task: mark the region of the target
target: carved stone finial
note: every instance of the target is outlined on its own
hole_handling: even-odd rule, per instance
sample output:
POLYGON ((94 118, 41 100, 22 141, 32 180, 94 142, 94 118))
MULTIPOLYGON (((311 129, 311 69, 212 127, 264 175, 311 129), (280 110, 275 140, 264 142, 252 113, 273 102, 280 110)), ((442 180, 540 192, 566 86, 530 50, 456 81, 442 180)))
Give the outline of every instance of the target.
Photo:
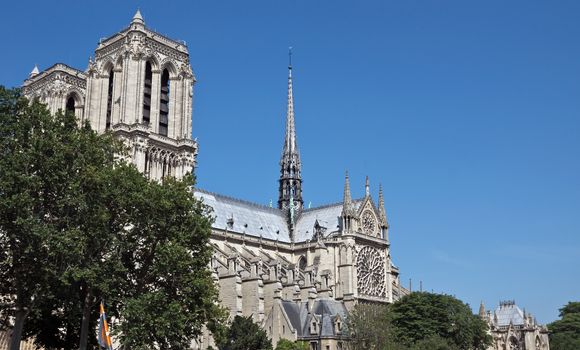
POLYGON ((369 182, 369 178, 370 177, 366 176, 365 189, 365 196, 368 197, 370 196, 370 189, 369 182))
POLYGON ((380 216, 381 224, 388 227, 388 223, 386 213, 386 208, 385 210, 383 191, 382 186, 383 185, 379 184, 379 212, 380 216))
POLYGON ((483 301, 481 301, 479 309, 479 315, 481 318, 485 318, 486 313, 485 311, 485 307, 483 301))
POLYGON ((29 75, 29 78, 31 78, 39 74, 39 70, 37 65, 35 64, 34 68, 33 69, 29 75))
POLYGON ((140 11, 140 9, 137 9, 137 10, 134 16, 133 15, 132 23, 136 23, 144 25, 145 23, 140 11))
POLYGON ((352 201, 350 187, 348 171, 346 171, 345 178, 344 192, 343 199, 343 205, 342 216, 352 216, 353 214, 352 205, 352 201))

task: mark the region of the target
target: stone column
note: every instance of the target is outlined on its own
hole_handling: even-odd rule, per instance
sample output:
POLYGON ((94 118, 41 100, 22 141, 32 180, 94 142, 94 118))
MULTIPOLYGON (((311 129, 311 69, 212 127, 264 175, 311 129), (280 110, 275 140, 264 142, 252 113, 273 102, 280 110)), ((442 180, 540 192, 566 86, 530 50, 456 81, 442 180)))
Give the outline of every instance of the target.
POLYGON ((252 315, 254 322, 261 323, 264 318, 264 295, 263 288, 264 284, 262 278, 258 274, 258 266, 257 262, 253 262, 250 267, 250 276, 242 279, 242 298, 243 314, 247 316, 252 315))
POLYGON ((242 315, 243 310, 242 287, 242 281, 240 276, 236 270, 236 257, 230 257, 228 260, 228 272, 219 276, 219 296, 221 301, 221 305, 229 309, 231 318, 242 315))
POLYGON ((121 96, 123 77, 123 71, 121 67, 115 67, 113 71, 114 72, 113 87, 112 95, 111 114, 111 126, 119 123, 122 119, 121 114, 122 114, 120 100, 121 100, 121 96))
POLYGON ((159 133, 159 119, 160 97, 161 73, 159 69, 152 69, 152 78, 151 107, 150 126, 150 130, 154 133, 159 133))
POLYGON ((177 111, 179 91, 180 90, 179 85, 180 81, 178 77, 170 77, 169 82, 169 86, 170 91, 169 96, 169 102, 168 125, 168 138, 175 138, 176 124, 176 120, 178 115, 177 111))

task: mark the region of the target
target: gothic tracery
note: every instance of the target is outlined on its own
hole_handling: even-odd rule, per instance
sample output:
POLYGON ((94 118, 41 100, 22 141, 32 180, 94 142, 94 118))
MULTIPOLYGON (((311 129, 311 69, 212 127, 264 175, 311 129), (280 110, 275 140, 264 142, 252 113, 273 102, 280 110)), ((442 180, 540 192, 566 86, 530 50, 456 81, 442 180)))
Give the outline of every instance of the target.
POLYGON ((385 269, 385 260, 380 251, 377 248, 366 246, 358 251, 356 263, 358 283, 358 292, 363 295, 375 297, 386 297, 385 269))

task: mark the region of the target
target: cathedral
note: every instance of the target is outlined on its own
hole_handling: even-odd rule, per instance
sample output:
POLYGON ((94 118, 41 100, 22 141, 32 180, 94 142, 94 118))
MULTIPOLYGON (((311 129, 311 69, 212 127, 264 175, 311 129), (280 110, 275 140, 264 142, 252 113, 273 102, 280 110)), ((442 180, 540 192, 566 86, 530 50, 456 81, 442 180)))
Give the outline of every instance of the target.
MULTIPOLYGON (((282 153, 280 161, 279 196, 276 207, 262 205, 198 189, 194 190, 194 195, 214 210, 211 243, 214 251, 210 269, 219 291, 220 303, 229 311, 230 317, 249 316, 266 330, 274 345, 282 338, 305 341, 312 350, 344 349, 347 338, 344 326, 349 310, 358 303, 392 303, 410 292, 400 285, 399 270, 392 262, 389 239, 389 226, 381 187, 374 200, 367 177, 364 198, 352 198, 348 173, 345 177, 342 202, 311 208, 304 207, 300 156, 295 125, 292 71, 291 64, 288 68, 287 113, 282 153)), ((197 142, 192 136, 192 99, 196 80, 190 64, 188 49, 184 42, 171 39, 148 28, 138 10, 129 25, 121 31, 100 41, 85 71, 58 63, 41 72, 35 67, 23 84, 22 91, 27 98, 40 100, 54 113, 60 110, 72 112, 82 122, 88 121, 97 132, 110 132, 124 141, 130 151, 127 159, 151 180, 160 180, 168 176, 179 178, 196 168, 197 142)), ((528 342, 527 337, 516 334, 536 324, 524 314, 522 323, 505 324, 503 307, 493 318, 488 314, 481 314, 497 332, 497 349, 545 349, 545 331, 534 331, 541 347, 505 347, 506 341, 528 342)), ((215 345, 208 331, 191 345, 195 349, 206 349, 215 345)))
POLYGON ((544 326, 538 324, 535 318, 531 314, 521 310, 512 299, 511 301, 502 301, 496 310, 492 311, 486 311, 483 303, 480 304, 479 315, 489 326, 489 332, 492 337, 492 344, 488 350, 549 350, 549 344, 548 329, 544 326))
MULTIPOLYGON (((291 65, 288 76, 286 128, 280 164, 278 207, 265 206, 198 189, 194 190, 196 196, 213 209, 214 220, 211 241, 214 251, 210 268, 220 293, 220 301, 232 318, 237 315, 250 316, 265 329, 275 345, 281 338, 306 341, 312 349, 342 349, 344 340, 343 325, 349 310, 358 302, 390 303, 409 292, 399 285, 399 270, 391 260, 387 218, 381 188, 375 202, 367 179, 364 198, 351 198, 348 173, 345 177, 343 201, 314 208, 304 208, 302 192, 301 161, 296 136, 291 65)), ((97 132, 109 131, 126 142, 130 150, 129 160, 150 179, 159 180, 167 176, 181 177, 196 167, 197 141, 192 138, 192 99, 195 80, 185 43, 168 38, 148 28, 138 10, 128 27, 106 39, 101 39, 85 71, 58 63, 41 72, 36 66, 22 86, 24 96, 44 102, 52 113, 60 110, 73 112, 81 122, 88 121, 97 132)), ((209 332, 193 344, 194 348, 205 349, 213 344, 209 332)))

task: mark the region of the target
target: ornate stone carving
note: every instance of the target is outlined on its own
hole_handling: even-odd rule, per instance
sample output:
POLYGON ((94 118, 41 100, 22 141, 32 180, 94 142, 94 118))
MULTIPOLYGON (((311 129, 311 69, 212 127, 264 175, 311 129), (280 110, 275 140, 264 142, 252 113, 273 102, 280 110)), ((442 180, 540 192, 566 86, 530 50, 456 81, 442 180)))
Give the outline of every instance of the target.
POLYGON ((379 249, 368 246, 363 246, 358 252, 356 261, 358 293, 364 296, 379 297, 386 297, 385 268, 385 258, 379 249))
POLYGON ((187 59, 187 55, 179 52, 178 51, 159 42, 150 38, 146 38, 146 45, 152 49, 153 51, 161 53, 163 55, 171 58, 178 61, 185 62, 187 59))
POLYGON ((82 72, 73 69, 64 65, 57 64, 33 79, 25 83, 23 87, 24 91, 24 94, 29 96, 37 94, 65 95, 72 90, 79 91, 83 96, 86 89, 86 75, 82 72))
POLYGON ((376 233, 377 223, 375 217, 370 210, 365 210, 361 217, 361 221, 363 232, 369 235, 375 235, 376 233))

